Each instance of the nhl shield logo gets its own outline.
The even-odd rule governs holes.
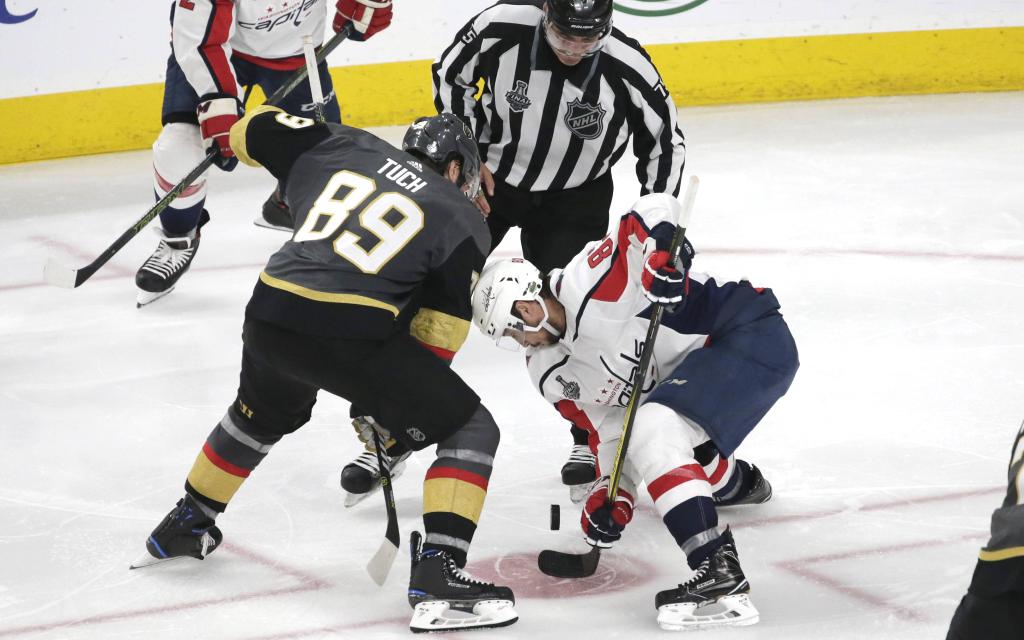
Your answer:
[[[509,105],[509,109],[516,113],[520,113],[531,106],[532,102],[527,95],[527,90],[528,86],[526,82],[522,80],[516,80],[514,89],[506,92],[505,97]]]
[[[564,119],[566,125],[575,136],[587,140],[599,138],[603,131],[604,119],[606,112],[599,104],[595,105],[586,104],[577,98],[567,104],[567,109]]]

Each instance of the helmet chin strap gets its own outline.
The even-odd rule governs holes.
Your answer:
[[[537,298],[537,299],[543,311],[544,315],[537,327],[537,331],[542,328],[548,331],[557,338],[562,338],[562,333],[555,328],[553,326],[549,321],[550,315],[547,305],[543,298]]]

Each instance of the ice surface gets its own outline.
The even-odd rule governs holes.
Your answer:
[[[740,456],[759,464],[776,489],[772,503],[722,513],[732,526],[762,620],[756,627],[704,633],[701,638],[876,640],[940,638],[967,584],[993,508],[1001,501],[1009,446],[1024,413],[1024,93],[1005,93],[681,109],[689,146],[687,170],[703,179],[690,231],[700,269],[774,288],[801,350],[802,367],[792,389],[740,449]],[[410,610],[404,596],[409,566],[403,554],[384,588],[376,588],[363,568],[384,534],[384,509],[378,496],[346,511],[338,484],[339,468],[358,453],[344,402],[322,394],[311,423],[279,444],[246,483],[220,521],[227,543],[204,563],[189,560],[128,572],[147,535],[177,499],[198,448],[233,398],[237,382],[242,311],[263,262],[286,236],[250,224],[274,182],[256,169],[212,174],[208,207],[213,215],[192,270],[171,296],[137,311],[132,275],[157,242],[145,232],[84,286],[70,292],[41,284],[46,256],[82,267],[151,205],[150,153],[138,152],[0,168],[0,593],[0,638],[215,638],[243,640],[406,637]],[[521,619],[514,627],[476,634],[474,638],[658,638],[653,594],[687,578],[684,560],[643,495],[637,517],[593,578],[572,583],[539,575],[534,558],[541,548],[577,549],[576,515],[556,477],[571,444],[561,420],[530,388],[520,356],[495,349],[474,331],[454,366],[478,391],[504,430],[469,569],[515,587]],[[419,523],[421,476],[432,455],[414,456],[396,487],[403,541]],[[628,206],[638,193],[629,154],[616,168],[616,211]],[[550,503],[562,504],[562,532],[547,530]],[[514,234],[498,251],[516,252]]]

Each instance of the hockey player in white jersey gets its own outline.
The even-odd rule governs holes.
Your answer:
[[[238,162],[228,143],[228,131],[244,112],[242,87],[259,86],[268,97],[287,81],[292,73],[304,65],[303,39],[310,36],[317,47],[322,43],[329,0],[269,0],[265,2],[234,0],[173,0],[171,8],[171,54],[168,60],[162,111],[162,131],[153,146],[154,191],[157,199],[162,198],[213,150],[217,152],[215,163],[223,171],[232,171]],[[205,208],[206,174],[202,175],[160,214],[159,245],[135,275],[140,308],[169,293],[191,264],[199,245],[200,229],[210,218]],[[333,25],[335,32],[352,23],[351,40],[365,40],[389,25],[392,17],[391,0],[337,0]],[[278,189],[264,205],[260,225],[291,229],[291,220]],[[307,115],[313,108],[309,85],[304,82],[277,106],[296,115]],[[340,112],[325,61],[318,68],[325,101],[325,118],[338,123]]]
[[[673,630],[697,626],[754,624],[759,614],[748,598],[749,585],[740,566],[731,530],[719,530],[716,507],[764,502],[771,497],[771,487],[757,468],[733,457],[735,449],[789,387],[798,367],[797,349],[772,292],[744,282],[720,282],[707,275],[689,272],[693,248],[686,242],[681,273],[668,264],[668,250],[681,207],[676,199],[663,193],[641,197],[611,236],[591,243],[562,269],[553,269],[546,278],[524,260],[501,260],[487,265],[473,293],[474,324],[501,346],[527,347],[527,366],[533,383],[566,419],[587,430],[599,461],[599,477],[585,503],[580,521],[588,543],[605,548],[617,541],[632,517],[637,485],[643,480],[658,512],[695,573],[687,582],[657,594],[658,623]],[[617,497],[612,508],[606,504],[608,482],[654,301],[676,306],[664,314],[636,417]]]

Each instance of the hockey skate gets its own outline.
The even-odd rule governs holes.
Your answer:
[[[452,631],[508,626],[517,621],[518,616],[514,608],[515,600],[511,588],[495,585],[474,579],[458,567],[454,559],[447,552],[435,550],[423,551],[421,533],[414,531],[410,537],[412,564],[408,597],[414,612],[410,625],[411,632]]]
[[[596,458],[587,445],[574,445],[567,461],[561,469],[562,484],[569,486],[571,500],[575,505],[586,498],[592,485],[597,478]]]
[[[222,541],[222,534],[214,522],[190,496],[186,495],[155,529],[145,543],[148,554],[142,556],[130,565],[129,569],[137,569],[181,557],[191,557],[202,560],[216,549]]]
[[[261,211],[261,215],[254,220],[255,225],[265,228],[283,231],[290,233],[294,231],[293,225],[294,223],[293,217],[287,204],[282,198],[280,194],[280,186],[278,186],[268,198],[264,204]]]
[[[729,507],[742,505],[761,504],[769,501],[772,496],[772,487],[755,465],[751,465],[744,486],[739,487],[734,495],[726,497],[714,497],[715,507]],[[742,460],[737,463],[747,464]]]
[[[342,469],[340,481],[341,487],[346,491],[345,508],[352,507],[378,491],[381,486],[378,462],[375,450],[366,450]],[[383,451],[382,458],[390,473],[393,480],[402,475],[406,466],[406,461],[411,454],[410,450],[393,458]]]
[[[161,228],[155,229],[160,238],[158,246],[154,253],[145,261],[136,274],[136,285],[139,290],[137,298],[137,308],[147,305],[170,293],[178,281],[188,269],[194,258],[200,242],[200,227],[210,220],[208,212],[204,209],[196,228],[183,237],[169,237]]]
[[[691,579],[676,588],[659,592],[656,596],[657,620],[662,629],[675,631],[688,629],[724,626],[748,626],[758,622],[760,615],[749,599],[750,588],[741,568],[731,532],[727,529],[722,535],[726,542],[702,562]]]

